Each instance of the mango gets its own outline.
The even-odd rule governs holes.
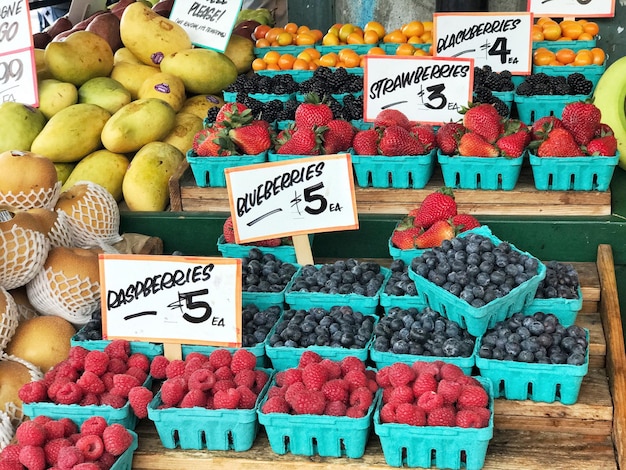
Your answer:
[[[233,62],[237,69],[238,74],[246,73],[251,70],[253,62],[255,58],[253,41],[237,34],[232,34],[223,53]]]
[[[97,184],[103,187],[119,202],[122,198],[122,183],[130,161],[126,155],[112,152],[105,149],[101,149],[91,153],[78,162],[62,187],[63,192],[75,184],[80,181],[89,181]]]
[[[63,184],[66,182],[77,163],[69,162],[58,162],[54,163],[55,169],[57,173],[58,180]]]
[[[167,136],[174,126],[176,113],[170,105],[158,98],[147,98],[133,101],[120,109],[107,121],[102,130],[101,137],[104,147],[114,153],[128,153],[137,151],[149,142],[158,141]]]
[[[31,144],[31,151],[44,156],[54,162],[75,162],[99,148],[102,144],[100,136],[103,128],[111,116],[109,112],[99,106],[86,103],[79,103],[67,107],[56,113],[47,123]]]
[[[43,113],[39,109],[16,102],[8,101],[0,104],[0,153],[10,150],[29,151],[34,140],[44,127],[46,123],[46,119]]]
[[[203,119],[202,119],[194,114],[183,112],[179,112],[176,116],[175,126],[172,130],[162,141],[170,144],[179,149],[184,155],[192,147],[195,134],[203,128]]]
[[[43,49],[36,48],[32,51],[34,52],[35,67],[37,74],[37,79],[42,80],[52,78],[52,75],[49,70],[45,62],[45,50]]]
[[[150,142],[144,146],[135,154],[125,175],[122,187],[124,200],[131,211],[165,211],[169,202],[169,180],[184,159],[183,153],[175,147],[167,143],[161,142]]]
[[[210,95],[198,95],[187,98],[179,112],[180,113],[190,113],[196,115],[202,119],[206,118],[209,109],[215,107],[221,108],[225,103],[221,96],[208,94]]]
[[[192,47],[191,41],[186,31],[175,22],[158,14],[143,2],[134,2],[126,7],[122,15],[120,23],[120,35],[123,45],[127,48],[140,60],[146,65],[159,66],[162,58],[178,51],[188,49]]]
[[[168,73],[179,76],[182,80],[188,93],[193,94],[213,94],[218,93],[236,80],[238,73],[235,64],[224,54],[213,50],[200,48],[194,48],[184,50],[165,56],[160,65],[162,72]]]
[[[39,104],[39,109],[48,120],[60,110],[65,108],[78,102],[78,90],[74,84],[53,79],[45,79],[38,82]]]
[[[53,77],[61,81],[72,83],[78,87],[93,77],[108,76],[113,68],[113,52],[107,41],[95,33],[87,31],[76,31],[62,41],[52,41],[46,46],[44,56],[46,65]]]
[[[149,77],[160,72],[159,68],[153,67],[148,65],[129,62],[120,62],[113,66],[110,77],[118,82],[131,93],[131,99],[134,100],[138,99],[138,93],[142,83]]]
[[[171,74],[160,72],[149,77],[143,82],[138,91],[138,99],[153,98],[159,98],[171,105],[176,112],[180,110],[186,98],[184,83],[179,77]]]
[[[82,103],[89,103],[97,105],[105,109],[112,115],[125,105],[131,102],[131,93],[119,82],[109,77],[94,77],[83,84],[78,90],[78,101]]]
[[[128,62],[138,64],[143,64],[129,49],[125,47],[121,47],[114,52],[114,66],[120,62]]]

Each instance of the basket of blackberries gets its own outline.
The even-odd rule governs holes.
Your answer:
[[[456,322],[474,336],[480,336],[490,327],[520,311],[534,299],[539,282],[545,277],[546,269],[545,265],[528,253],[517,249],[513,244],[496,238],[486,225],[463,232],[456,237],[442,242],[441,246],[427,250],[421,255],[412,259],[408,274],[414,281],[420,296],[424,297],[427,305],[445,317]]]
[[[391,275],[390,270],[372,261],[359,261],[353,258],[341,259],[331,263],[302,266],[295,274],[286,289],[285,298],[286,303],[292,308],[299,309],[307,309],[311,307],[322,307],[327,309],[337,305],[349,305],[359,312],[366,314],[374,314],[379,304],[380,295],[386,281]]]
[[[552,313],[556,316],[561,324],[566,327],[574,324],[578,313],[582,309],[583,297],[579,279],[578,273],[572,264],[555,261],[548,261],[546,264],[546,273],[545,277],[539,284],[535,297],[530,304],[526,305],[523,311],[524,314],[532,314],[539,311]]]
[[[497,323],[478,340],[479,347],[476,362],[481,376],[489,378],[493,382],[495,396],[513,400],[529,400],[549,403],[557,401],[567,405],[576,403],[582,381],[588,370],[589,356],[589,331],[577,325],[566,327],[561,324],[556,316],[549,313],[537,312],[532,315],[517,313],[508,319]]]

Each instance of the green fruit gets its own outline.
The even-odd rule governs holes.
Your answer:
[[[255,58],[254,49],[254,43],[250,40],[234,33],[230,38],[224,53],[234,64],[237,70],[238,74],[242,74],[251,70],[253,62]]]
[[[131,102],[131,93],[117,81],[109,77],[96,77],[84,83],[78,90],[78,99],[80,103],[89,103],[97,105],[105,109],[112,114],[116,112],[122,107]]]
[[[44,115],[39,109],[19,103],[8,101],[0,104],[0,153],[9,150],[29,151],[34,140],[44,127],[46,123],[46,119]]]
[[[63,184],[66,182],[76,165],[76,163],[58,162],[54,164],[57,174],[58,180]]]
[[[111,152],[105,149],[100,149],[86,156],[77,163],[67,180],[63,184],[62,191],[65,191],[75,184],[80,181],[89,181],[97,184],[108,190],[115,200],[119,202],[122,197],[122,183],[130,161],[125,155]]]
[[[45,79],[40,81],[38,85],[39,101],[39,109],[48,120],[60,110],[65,108],[78,102],[78,92],[76,87],[73,83],[64,82],[54,79]]]

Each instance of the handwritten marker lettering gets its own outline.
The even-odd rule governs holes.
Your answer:
[[[454,34],[450,34],[437,40],[437,53],[440,53],[449,48],[454,47],[461,43],[486,34],[505,32],[514,30],[521,23],[521,19],[515,18],[516,19],[496,20],[489,22],[473,25],[469,28],[461,30]]]

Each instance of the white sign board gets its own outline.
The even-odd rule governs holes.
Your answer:
[[[364,90],[364,121],[374,121],[380,111],[390,108],[399,110],[412,120],[436,124],[458,119],[460,109],[471,101],[473,85],[473,58],[452,58],[417,56],[365,56]]]
[[[101,306],[104,339],[121,339],[170,343],[212,345],[226,347],[240,347],[242,330],[241,307],[241,258],[211,258],[161,255],[130,255],[100,254]]]
[[[529,74],[532,66],[532,42],[531,33],[533,21],[532,14],[525,12],[499,13],[486,13],[434,13],[433,18],[433,55],[444,57],[470,57],[474,59],[476,67],[490,66],[496,72],[507,70],[514,74]]]
[[[235,235],[237,243],[244,243],[269,238],[312,233],[358,229],[358,221],[351,158],[350,154],[337,154],[293,159],[254,165],[226,168],[225,174]]]
[[[225,51],[243,0],[176,0],[172,8],[169,19],[180,25],[188,34],[192,43],[197,46],[210,48],[221,52]]]
[[[23,0],[0,0],[0,102],[12,101],[30,105],[38,106],[37,82],[29,8],[28,2]]]
[[[615,0],[528,0],[527,6],[527,10],[536,16],[565,17],[577,17],[581,18],[600,17],[615,17]]]

